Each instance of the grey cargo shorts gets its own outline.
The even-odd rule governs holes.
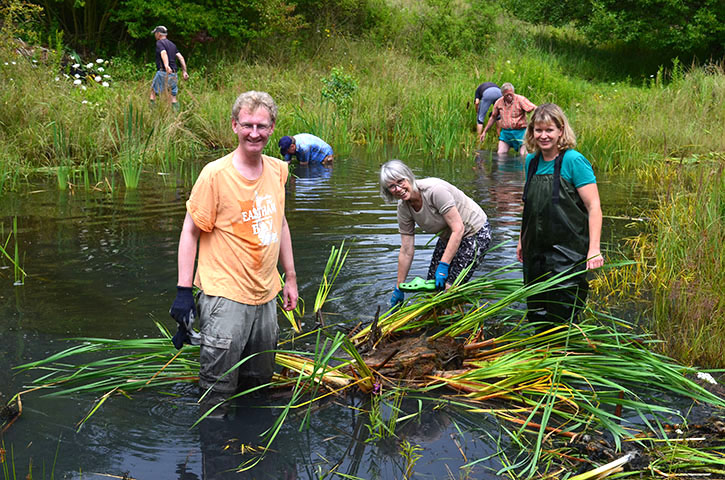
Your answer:
[[[222,297],[209,296],[200,291],[197,298],[200,320],[201,333],[199,386],[203,389],[211,387],[213,391],[220,393],[236,393],[240,387],[265,383],[271,380],[274,370],[274,353],[257,353],[276,349],[279,332],[275,299],[261,305],[247,305]],[[226,373],[242,359],[247,359],[231,372]]]

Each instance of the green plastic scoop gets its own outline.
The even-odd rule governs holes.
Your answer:
[[[429,292],[436,291],[435,280],[425,280],[420,277],[415,277],[412,281],[399,284],[399,290],[406,292]]]

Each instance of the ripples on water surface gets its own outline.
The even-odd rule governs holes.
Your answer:
[[[53,185],[44,190],[1,195],[0,214],[6,239],[14,215],[18,217],[18,236],[23,269],[29,274],[24,286],[12,287],[12,268],[0,270],[0,329],[4,342],[0,364],[0,392],[7,398],[20,390],[29,377],[12,375],[10,368],[68,347],[67,337],[135,338],[158,335],[152,319],[174,326],[167,312],[175,294],[177,244],[189,189],[167,184],[151,173],[143,175],[139,192],[58,192]],[[249,443],[272,422],[270,410],[239,408],[227,423],[208,422],[202,429],[188,429],[198,415],[195,386],[178,385],[164,395],[147,392],[128,400],[120,397],[112,399],[76,434],[75,425],[92,406],[94,398],[43,399],[32,393],[25,397],[23,417],[4,435],[5,448],[12,446],[17,469],[24,473],[31,456],[36,477],[44,461],[48,473],[57,447],[56,478],[88,478],[95,472],[149,479],[228,478],[211,472],[230,467],[223,442],[234,436]],[[352,325],[372,318],[378,305],[385,309],[395,281],[399,238],[394,205],[385,205],[378,193],[378,168],[385,159],[361,156],[338,160],[334,167],[298,167],[287,189],[287,218],[291,229],[300,293],[307,305],[306,328],[315,325],[309,315],[330,249],[344,241],[350,252],[325,308],[327,321]],[[274,448],[281,452],[256,470],[255,477],[233,474],[229,478],[314,478],[318,463],[324,472],[340,460],[340,472],[367,478],[401,478],[404,467],[396,442],[363,443],[368,431],[350,408],[331,403],[314,415],[310,430],[298,433],[294,419],[278,438]],[[409,161],[417,176],[439,176],[458,186],[483,207],[493,227],[493,244],[506,243],[485,257],[483,271],[514,263],[521,210],[522,171],[520,158],[499,159],[449,162]],[[400,433],[425,449],[415,469],[417,478],[443,478],[466,462],[451,437],[455,435],[469,461],[490,454],[493,446],[484,431],[497,436],[498,426],[454,415],[434,414],[427,409],[421,420],[401,428]],[[599,177],[605,216],[637,215],[650,196],[632,184]],[[409,275],[425,276],[433,246],[431,234],[416,234],[416,255]],[[603,242],[628,235],[627,220],[606,221]],[[483,463],[474,470],[473,478],[487,478]],[[357,399],[341,399],[340,403],[361,405]],[[468,433],[460,438],[458,428]]]

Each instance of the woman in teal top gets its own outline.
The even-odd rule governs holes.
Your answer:
[[[536,107],[525,134],[526,147],[535,153],[528,155],[525,162],[526,182],[523,195],[524,207],[520,237],[517,249],[517,257],[523,264],[524,281],[527,285],[559,273],[580,271],[598,268],[605,262],[600,250],[602,215],[599,195],[593,170],[588,160],[576,150],[576,138],[562,109],[553,102]],[[560,287],[528,298],[528,319],[533,322],[565,322],[576,317],[586,301],[588,286],[585,274],[580,274],[562,283]]]

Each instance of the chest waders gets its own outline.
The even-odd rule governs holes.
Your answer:
[[[588,215],[586,208],[574,185],[560,177],[564,151],[554,159],[554,174],[535,175],[542,153],[536,154],[529,166],[523,196],[524,207],[521,232],[524,283],[528,285],[563,272],[582,271],[586,269],[586,256],[589,244]],[[545,321],[559,323],[575,319],[585,302],[588,290],[588,283],[584,273],[561,283],[554,289],[529,297],[527,301],[529,322]]]

